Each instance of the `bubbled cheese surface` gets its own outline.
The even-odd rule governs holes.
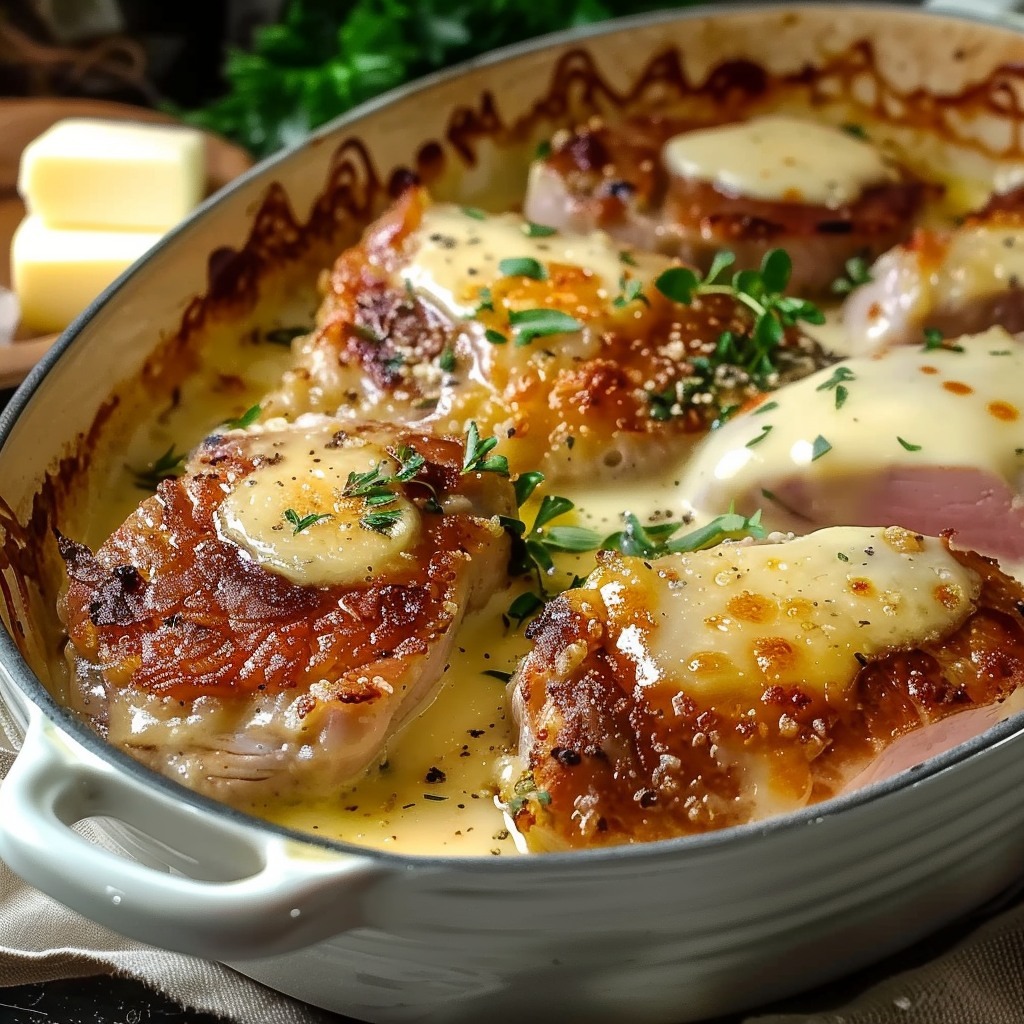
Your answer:
[[[612,621],[621,626],[616,644],[619,652],[635,663],[640,686],[672,685],[707,703],[757,697],[768,687],[797,685],[806,691],[821,693],[831,703],[841,703],[863,662],[897,649],[913,647],[954,630],[971,611],[980,586],[977,576],[958,562],[939,540],[917,536],[898,528],[876,530],[838,526],[781,544],[727,544],[705,551],[669,556],[649,564],[636,559],[616,559],[593,575],[586,586],[598,589]],[[649,621],[635,614],[638,604],[651,610]]]
[[[388,505],[369,509],[361,497],[345,497],[343,492],[350,473],[364,473],[383,463],[387,475],[395,463],[382,447],[349,439],[339,446],[326,445],[323,432],[269,433],[257,437],[252,448],[264,456],[257,468],[235,484],[215,513],[219,535],[243,548],[257,563],[299,585],[360,585],[402,564],[421,537],[421,517],[418,509],[399,493]],[[365,527],[360,521],[368,512],[383,510],[400,512],[393,527],[384,532]],[[291,509],[299,519],[318,514],[326,517],[298,531],[285,515]]]
[[[664,147],[663,158],[667,170],[680,177],[708,182],[727,194],[769,201],[792,202],[838,207],[855,201],[867,187],[896,180],[896,173],[874,145],[837,128],[787,116],[771,116],[709,129],[690,131],[671,138]]]

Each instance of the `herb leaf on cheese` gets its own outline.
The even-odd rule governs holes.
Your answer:
[[[284,513],[284,517],[288,523],[292,525],[293,529],[293,536],[308,529],[317,523],[331,518],[331,514],[327,513],[313,513],[301,516],[292,508],[287,508]]]
[[[516,329],[516,346],[525,346],[537,338],[566,333],[573,333],[582,330],[583,324],[571,316],[559,310],[548,308],[538,308],[509,312],[509,325]]]
[[[262,407],[258,403],[250,407],[237,418],[228,420],[223,424],[228,430],[245,429],[255,423],[262,411]]]

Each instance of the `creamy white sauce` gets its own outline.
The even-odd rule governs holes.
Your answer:
[[[769,116],[735,124],[687,132],[671,138],[663,149],[663,161],[670,172],[681,177],[708,182],[727,194],[769,201],[797,202],[837,208],[857,200],[867,187],[897,180],[897,172],[874,145],[835,127],[788,116]]]

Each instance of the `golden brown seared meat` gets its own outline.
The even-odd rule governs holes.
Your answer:
[[[451,205],[432,204],[422,190],[410,190],[368,230],[360,244],[342,254],[327,276],[315,331],[297,345],[295,363],[279,389],[264,404],[268,411],[290,417],[307,410],[418,423],[436,433],[461,434],[471,419],[485,432],[501,437],[514,472],[541,469],[550,480],[623,473],[661,463],[682,438],[700,436],[727,408],[736,406],[783,381],[803,376],[826,361],[820,347],[790,327],[766,370],[750,353],[751,311],[730,294],[702,295],[688,305],[670,301],[652,283],[671,264],[666,258],[626,252],[605,235],[563,236],[510,214],[492,216]],[[721,351],[719,339],[730,331],[745,356]]]
[[[990,561],[900,529],[833,528],[781,544],[726,544],[707,551],[649,561],[606,553],[584,585],[555,599],[530,628],[534,646],[510,685],[521,724],[522,776],[508,789],[509,812],[530,847],[554,849],[647,841],[713,830],[782,813],[834,795],[897,739],[918,729],[922,738],[945,717],[1004,700],[1024,683],[1024,589]],[[919,759],[939,751],[918,744]]]
[[[515,500],[508,480],[494,473],[463,472],[464,444],[384,425],[357,427],[314,416],[209,438],[193,455],[183,477],[165,481],[94,554],[83,546],[59,537],[70,581],[61,604],[78,688],[73,701],[114,744],[187,785],[240,802],[286,791],[296,786],[337,786],[379,756],[389,734],[433,694],[463,615],[505,584],[509,542],[496,517],[514,513]]]
[[[555,136],[549,153],[533,165],[523,210],[534,220],[569,231],[604,230],[617,239],[644,250],[677,256],[706,270],[718,250],[733,250],[739,267],[756,268],[767,249],[785,248],[794,260],[793,287],[803,294],[826,293],[851,257],[873,257],[908,237],[930,188],[884,156],[869,143],[827,126],[788,117],[767,117],[712,129],[655,115],[614,124],[597,120]]]

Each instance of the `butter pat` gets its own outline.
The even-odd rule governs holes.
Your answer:
[[[104,288],[162,237],[162,231],[129,231],[69,230],[49,228],[36,216],[29,216],[22,221],[12,238],[11,261],[13,284],[20,303],[22,325],[30,331],[45,333],[62,331]]]
[[[58,122],[26,147],[21,158],[18,187],[30,214],[38,216],[46,227],[105,228],[165,231],[180,222],[202,199],[206,175],[202,133],[190,128],[87,119],[68,119]]]

